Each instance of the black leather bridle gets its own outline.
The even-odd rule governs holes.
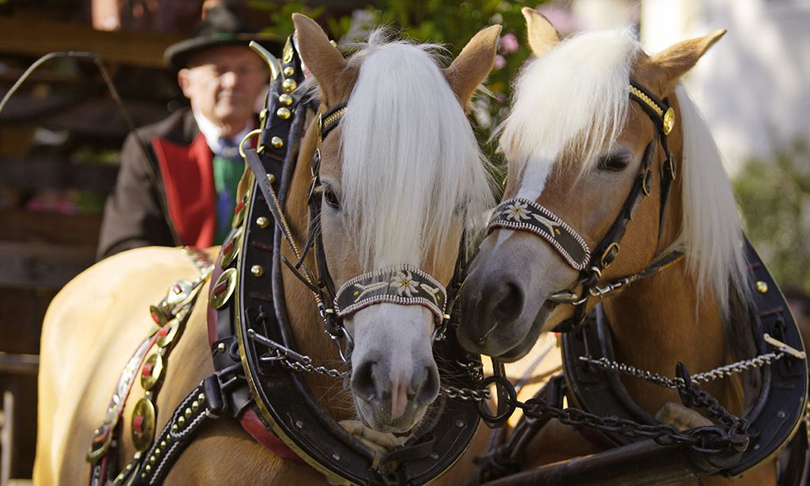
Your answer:
[[[673,183],[677,176],[675,156],[669,150],[667,136],[674,126],[675,114],[667,99],[661,100],[635,81],[631,81],[628,88],[630,98],[638,103],[654,124],[655,134],[645,149],[640,170],[615,220],[595,249],[591,251],[584,239],[569,225],[551,211],[532,200],[521,198],[511,198],[501,203],[494,211],[488,230],[502,228],[530,232],[540,237],[552,246],[572,268],[580,271],[580,278],[570,290],[556,293],[548,299],[556,303],[567,303],[575,306],[574,315],[554,328],[553,332],[571,332],[585,322],[588,299],[593,296],[601,296],[632,281],[652,275],[665,268],[682,256],[680,252],[670,252],[657,256],[642,272],[613,281],[600,289],[598,285],[604,271],[615,260],[634,209],[651,191],[653,180],[653,160],[658,142],[665,155],[661,169],[661,186],[658,234],[660,238],[665,221],[667,204]]]
[[[330,274],[325,253],[320,221],[323,195],[323,188],[320,178],[321,152],[318,146],[311,160],[311,180],[308,191],[308,203],[310,220],[306,242],[295,264],[285,261],[288,267],[316,296],[320,314],[326,330],[333,339],[350,338],[343,325],[343,319],[368,306],[384,302],[406,305],[420,305],[426,307],[434,315],[436,324],[434,339],[443,339],[460,287],[466,272],[466,249],[464,233],[461,240],[454,273],[447,287],[425,271],[412,265],[404,264],[386,267],[356,276],[337,288]],[[347,109],[347,105],[344,101],[319,114],[317,125],[319,146],[336,127],[337,128]],[[317,273],[314,278],[301,271],[305,257],[310,250],[314,250]],[[347,353],[342,352],[342,357],[348,358]]]

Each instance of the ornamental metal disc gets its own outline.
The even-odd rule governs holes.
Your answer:
[[[241,238],[243,231],[241,226],[233,232],[231,237],[221,246],[221,267],[226,267],[235,259],[239,252],[241,245]]]
[[[237,273],[235,267],[224,270],[217,280],[211,292],[210,305],[215,308],[218,309],[224,306],[228,301],[232,295],[236,286],[237,278]]]
[[[153,403],[147,398],[143,398],[137,402],[134,408],[132,418],[132,439],[137,451],[144,452],[149,449],[154,439],[155,425],[155,408]]]
[[[163,369],[163,360],[161,355],[157,353],[152,353],[146,360],[142,368],[140,380],[142,387],[145,391],[149,391],[154,387],[161,377]]]
[[[150,314],[153,321],[159,326],[161,326],[168,322],[169,318],[162,308],[154,305],[150,305]]]
[[[193,283],[185,278],[176,282],[170,289],[166,297],[166,303],[170,306],[174,307],[184,302],[190,296],[193,289]]]
[[[663,131],[666,136],[671,132],[674,127],[675,123],[675,112],[673,108],[669,107],[665,113],[663,117]]]
[[[160,329],[157,333],[157,339],[156,343],[159,348],[164,348],[171,344],[177,335],[180,324],[179,319],[175,318],[170,321]]]

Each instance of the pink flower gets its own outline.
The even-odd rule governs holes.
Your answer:
[[[504,57],[500,55],[496,55],[494,63],[494,69],[500,69],[506,66],[506,61]]]
[[[513,53],[519,49],[519,42],[517,38],[514,33],[510,32],[502,36],[500,42],[500,49],[503,54]]]

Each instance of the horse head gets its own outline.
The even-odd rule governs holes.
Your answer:
[[[323,256],[336,293],[337,311],[351,340],[351,390],[358,415],[367,426],[382,432],[406,432],[419,422],[440,391],[440,375],[431,350],[435,330],[444,322],[446,288],[453,275],[463,234],[477,213],[487,207],[490,192],[487,169],[463,109],[492,66],[500,27],[492,26],[478,33],[449,67],[443,70],[437,64],[434,48],[398,41],[385,43],[379,34],[373,34],[368,44],[346,59],[315,22],[302,15],[294,15],[301,58],[317,82],[320,98],[318,136],[309,135],[301,151],[305,161],[314,155],[318,159],[316,194],[320,195],[319,220],[323,244]]]
[[[655,257],[674,245],[684,250],[688,267],[702,287],[709,285],[720,303],[728,301],[729,281],[745,279],[740,230],[729,182],[719,162],[696,160],[684,143],[698,145],[704,158],[707,149],[718,151],[678,81],[725,32],[721,30],[703,37],[679,43],[651,57],[643,53],[631,28],[588,33],[563,40],[543,15],[527,8],[523,12],[527,20],[530,44],[537,59],[528,64],[518,79],[511,112],[501,128],[500,145],[509,163],[503,203],[495,211],[489,233],[473,263],[461,299],[464,318],[457,334],[464,348],[510,361],[526,355],[541,333],[582,318],[598,299],[600,286],[648,268]]]

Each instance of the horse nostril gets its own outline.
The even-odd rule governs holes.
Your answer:
[[[354,394],[370,402],[379,400],[377,393],[374,376],[374,367],[378,364],[374,361],[365,361],[356,369],[352,375],[351,383]]]
[[[507,282],[503,287],[496,297],[495,303],[492,309],[492,317],[496,323],[505,324],[510,323],[518,319],[522,311],[523,303],[523,293],[520,287],[511,282]]]
[[[425,373],[421,384],[417,385],[416,401],[420,404],[425,404],[432,403],[438,396],[440,389],[440,379],[438,370],[434,363],[434,365],[425,366]]]

